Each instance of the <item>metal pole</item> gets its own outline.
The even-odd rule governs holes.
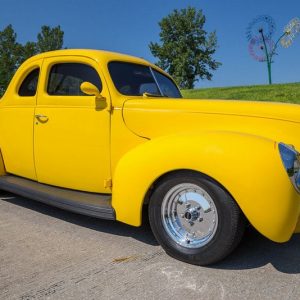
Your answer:
[[[271,62],[272,55],[270,58],[266,43],[265,38],[263,33],[263,29],[260,29],[259,32],[261,33],[263,41],[265,52],[267,61],[268,75],[269,82],[270,86],[272,83],[271,66],[272,60]]]

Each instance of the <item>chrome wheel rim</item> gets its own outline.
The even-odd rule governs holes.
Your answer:
[[[175,186],[167,192],[162,202],[161,213],[163,226],[169,236],[178,244],[187,248],[198,248],[202,247],[211,241],[215,234],[218,226],[218,215],[215,203],[207,191],[195,184],[188,183],[184,183]]]

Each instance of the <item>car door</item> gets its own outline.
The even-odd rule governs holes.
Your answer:
[[[19,69],[13,79],[1,103],[0,110],[0,128],[1,132],[0,143],[1,150],[5,164],[6,172],[16,175],[34,180],[36,180],[36,178],[33,149],[33,132],[34,112],[36,104],[37,89],[42,61],[41,59],[32,62],[23,64]]]
[[[100,74],[100,65],[95,61],[86,57],[70,56],[44,58],[41,77],[41,86],[39,91],[35,113],[34,136],[34,149],[37,178],[39,182],[71,189],[101,193],[109,192],[104,184],[110,177],[110,112],[105,108],[99,108],[96,104],[95,96],[89,96],[82,93],[79,85],[86,80],[97,86],[106,101],[110,101],[108,89]]]

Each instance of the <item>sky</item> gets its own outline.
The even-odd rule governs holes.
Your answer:
[[[148,46],[150,42],[159,42],[159,21],[174,10],[191,6],[203,10],[207,20],[204,28],[208,32],[216,30],[218,41],[218,47],[214,58],[222,63],[221,67],[213,73],[212,81],[200,80],[195,87],[216,87],[261,84],[267,84],[267,69],[266,64],[253,60],[248,51],[248,42],[246,38],[246,27],[256,16],[266,14],[272,16],[276,22],[277,30],[273,37],[277,38],[282,34],[284,26],[294,17],[300,17],[300,0],[294,0],[278,1],[274,0],[145,0],[49,0],[0,0],[0,30],[4,29],[8,24],[12,24],[17,34],[18,42],[36,41],[36,37],[42,25],[56,26],[60,25],[64,33],[64,46],[70,48],[78,48],[101,49],[124,53],[144,58],[153,63],[158,60],[152,56]],[[274,59],[272,75],[274,83],[300,82],[300,61],[299,57],[300,49],[300,36],[289,49],[280,47]]]

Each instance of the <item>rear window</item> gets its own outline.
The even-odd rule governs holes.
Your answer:
[[[38,81],[39,75],[39,68],[37,68],[35,69],[29,73],[23,81],[20,87],[18,92],[19,96],[20,96],[26,97],[35,96],[37,88]]]

